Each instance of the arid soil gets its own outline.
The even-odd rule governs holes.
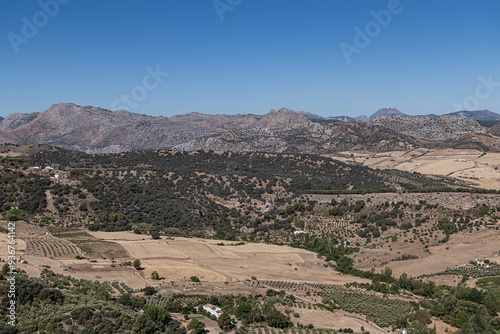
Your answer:
[[[500,189],[500,153],[484,153],[476,150],[456,149],[428,149],[420,148],[409,151],[394,151],[381,153],[359,152],[344,152],[339,156],[333,156],[332,158],[346,162],[350,161],[354,161],[373,168],[386,169],[395,169],[426,174],[452,176],[471,183],[481,188],[494,189]]]

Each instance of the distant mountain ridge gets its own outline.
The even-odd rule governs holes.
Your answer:
[[[400,111],[396,108],[382,108],[368,117],[364,115],[356,117],[346,116],[334,116],[324,117],[308,112],[299,112],[309,119],[318,122],[336,121],[351,122],[363,122],[375,119],[380,116],[411,116]],[[475,120],[486,121],[500,121],[500,114],[486,110],[482,110],[468,111],[464,110],[441,115],[433,114],[416,115],[435,119],[444,116],[459,116]]]
[[[192,113],[167,117],[160,116],[156,117],[133,113],[123,110],[114,111],[90,106],[80,106],[70,103],[59,103],[51,106],[45,111],[25,114],[15,113],[11,114],[0,122],[0,143],[29,144],[43,144],[84,151],[91,153],[116,153],[129,150],[169,147],[204,136],[221,132],[248,129],[258,129],[264,131],[282,131],[304,127],[317,128],[320,124],[314,124],[304,116],[285,108],[277,110],[271,110],[267,115],[208,115],[197,113]]]
[[[113,111],[91,106],[80,106],[70,103],[58,103],[41,112],[25,113],[14,113],[0,119],[0,143],[27,144],[43,144],[92,153],[117,153],[131,150],[165,148],[172,148],[180,150],[192,150],[209,149],[227,151],[297,152],[326,154],[337,150],[362,149],[370,148],[377,151],[402,149],[423,146],[421,139],[440,141],[455,139],[472,132],[482,133],[486,130],[475,121],[461,116],[445,116],[435,119],[419,116],[408,116],[394,108],[381,109],[371,116],[372,120],[365,116],[356,118],[341,116],[325,118],[308,112],[297,112],[287,108],[274,109],[263,115],[248,114],[226,115],[207,115],[194,112],[170,117],[155,117],[122,110]],[[482,115],[491,115],[483,111]]]

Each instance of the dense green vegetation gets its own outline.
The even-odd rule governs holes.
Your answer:
[[[496,277],[492,277],[482,278],[477,281],[477,286],[483,289],[487,290],[498,300],[500,300],[500,275]]]
[[[13,168],[4,168],[0,175],[0,211],[4,212],[14,207],[26,213],[32,214],[39,213],[46,207],[47,201],[46,203],[45,191],[51,188],[51,183],[49,179],[33,173],[26,174]],[[11,217],[22,218],[15,214]]]
[[[186,334],[185,328],[181,327],[179,322],[171,318],[166,309],[155,306],[145,306],[146,301],[143,297],[132,296],[123,289],[114,287],[108,283],[103,283],[73,279],[67,276],[57,275],[50,271],[44,269],[41,278],[31,278],[20,272],[17,276],[16,295],[17,316],[15,329],[5,325],[0,332],[18,333],[34,333],[38,332],[57,333],[159,333]],[[0,310],[4,324],[7,324],[8,288],[6,281],[0,281],[0,295],[2,299]],[[142,316],[139,310],[144,310]]]
[[[330,303],[346,311],[356,313],[361,313],[367,315],[368,319],[372,320],[379,325],[383,327],[387,327],[396,322],[398,318],[407,317],[409,313],[410,309],[407,302],[399,300],[384,299],[376,296],[364,293],[348,292],[336,292],[325,296],[323,302],[324,304]]]
[[[390,186],[409,188],[426,187],[428,183],[442,185],[447,183],[426,178],[418,174],[389,171],[375,171],[365,167],[348,165],[325,158],[308,155],[285,155],[252,153],[246,154],[235,153],[150,151],[130,152],[114,155],[90,155],[68,151],[44,151],[27,158],[30,165],[61,165],[71,168],[71,177],[81,181],[82,186],[97,200],[79,205],[81,211],[91,210],[97,213],[90,228],[111,231],[130,229],[141,224],[184,230],[188,233],[213,225],[219,233],[219,237],[232,238],[236,232],[231,227],[241,227],[248,223],[250,214],[259,215],[251,201],[266,202],[266,196],[277,199],[300,195],[307,191],[322,189],[373,189],[383,191]],[[241,210],[229,209],[218,202],[218,198],[246,203]],[[61,186],[53,194],[69,193],[75,191]],[[65,199],[60,199],[61,213],[69,210]],[[85,196],[76,190],[74,195]]]

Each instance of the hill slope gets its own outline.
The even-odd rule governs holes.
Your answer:
[[[395,116],[391,117],[387,116],[381,116],[376,118],[372,121],[374,124],[378,124],[391,129],[397,132],[416,137],[434,140],[447,140],[459,138],[461,134],[472,132],[484,133],[484,128],[475,121],[464,117],[450,116],[443,116],[437,119],[432,119],[422,116]]]

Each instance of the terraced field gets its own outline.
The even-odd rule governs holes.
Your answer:
[[[70,241],[54,237],[49,235],[44,235],[46,236],[41,236],[26,238],[27,244],[27,254],[52,258],[75,258],[75,256],[83,254],[81,249],[71,242]]]

